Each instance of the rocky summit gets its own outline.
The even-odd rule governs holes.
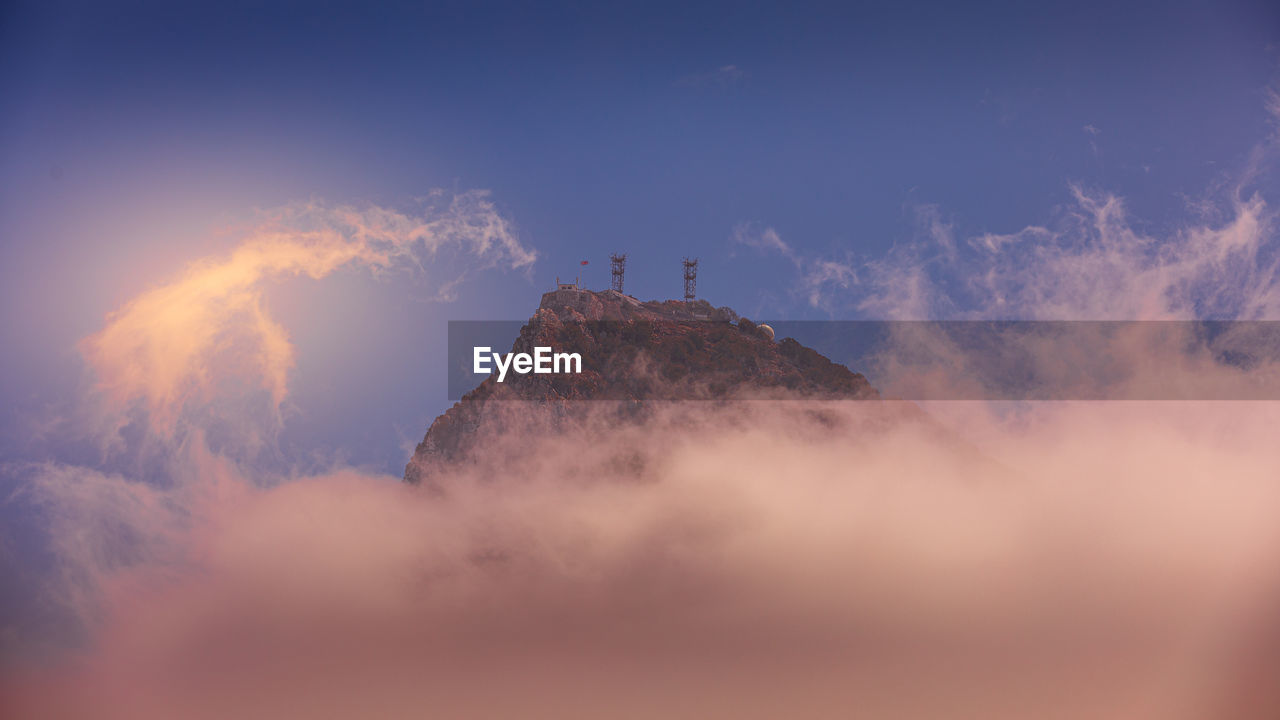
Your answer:
[[[481,430],[499,434],[515,412],[553,418],[549,428],[591,411],[598,419],[601,407],[608,407],[614,418],[635,420],[643,417],[646,403],[665,401],[726,402],[759,399],[879,399],[878,393],[864,377],[789,338],[775,340],[767,327],[759,326],[726,307],[717,308],[705,301],[641,301],[619,292],[561,288],[543,295],[539,308],[520,331],[512,346],[512,353],[530,353],[539,346],[582,355],[582,372],[575,374],[508,374],[501,384],[493,374],[434,421],[406,467],[405,480],[420,484],[446,466],[467,462],[484,443]]]

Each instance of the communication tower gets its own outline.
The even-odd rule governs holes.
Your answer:
[[[612,279],[611,288],[619,293],[623,293],[623,284],[626,260],[628,256],[624,253],[620,254],[615,253],[610,256],[611,261]]]
[[[696,280],[698,259],[689,260],[686,256],[683,261],[684,293],[684,300],[691,303],[696,297]]]

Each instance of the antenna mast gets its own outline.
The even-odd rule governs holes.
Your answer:
[[[689,302],[695,301],[696,296],[696,279],[698,259],[689,260],[686,256],[683,261],[684,293],[684,301]]]
[[[623,293],[623,284],[626,260],[628,256],[624,253],[620,254],[615,253],[610,256],[611,261],[612,279],[612,283],[611,288],[619,293]]]

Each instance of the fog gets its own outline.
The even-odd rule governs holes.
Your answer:
[[[1272,679],[1280,668],[1280,627],[1271,611],[1280,597],[1280,527],[1275,526],[1277,452],[1268,437],[1278,412],[1268,403],[1059,403],[1010,414],[969,413],[967,441],[901,408],[854,402],[819,405],[769,400],[723,410],[698,403],[666,407],[641,427],[586,423],[557,437],[507,435],[497,442],[518,443],[519,463],[462,470],[444,481],[442,494],[344,470],[265,488],[216,457],[196,451],[183,460],[201,482],[184,491],[123,496],[126,480],[49,471],[40,487],[58,502],[62,560],[77,571],[62,587],[92,588],[97,609],[89,647],[55,664],[10,673],[9,693],[18,717],[216,717],[396,715],[588,717],[828,715],[854,708],[875,716],[1228,717],[1279,705]],[[128,564],[111,560],[111,543],[127,545]]]

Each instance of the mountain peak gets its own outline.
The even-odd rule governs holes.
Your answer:
[[[726,307],[716,308],[706,301],[641,301],[617,291],[592,291],[564,285],[543,295],[537,311],[521,329],[512,346],[512,353],[530,353],[539,346],[582,356],[581,374],[509,374],[502,383],[492,374],[433,422],[406,468],[405,480],[416,484],[425,481],[443,466],[467,462],[485,446],[485,429],[498,433],[510,417],[510,405],[498,405],[498,401],[523,401],[526,413],[550,411],[555,419],[549,429],[599,403],[574,403],[570,401],[609,401],[618,407],[617,418],[636,420],[647,402],[696,400],[724,402],[758,399],[879,399],[879,395],[862,376],[790,338],[774,341],[771,329],[757,325]]]

